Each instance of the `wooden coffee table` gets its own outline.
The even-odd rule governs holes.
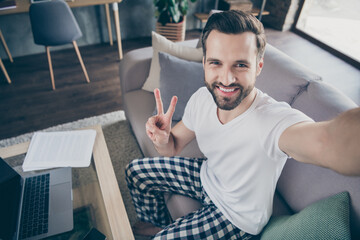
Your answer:
[[[72,168],[73,180],[73,199],[74,213],[84,209],[88,212],[88,226],[95,227],[109,239],[125,239],[134,239],[132,231],[121,195],[108,150],[103,133],[102,129],[100,125],[86,128],[96,130],[97,134],[93,150],[93,160],[89,168]],[[27,142],[0,149],[0,156],[11,164],[11,161],[16,162],[17,157],[23,159],[31,142]],[[76,223],[76,219],[74,219],[74,226]]]

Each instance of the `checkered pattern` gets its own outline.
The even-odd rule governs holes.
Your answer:
[[[200,169],[202,162],[206,159],[196,159],[177,157],[159,157],[155,158],[135,159],[126,168],[127,183],[130,190],[137,214],[141,221],[150,222],[157,226],[165,228],[155,236],[154,239],[249,239],[253,236],[242,231],[231,224],[212,202],[202,187],[200,179]],[[172,223],[167,210],[163,195],[167,192],[177,193],[188,196],[198,200],[202,202],[203,206],[202,208],[179,219]]]

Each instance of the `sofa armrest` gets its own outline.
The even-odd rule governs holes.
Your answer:
[[[149,74],[151,62],[153,51],[152,47],[148,47],[144,48],[138,49],[128,52],[120,62],[119,71],[121,88],[122,96],[123,96],[128,92],[141,89]]]

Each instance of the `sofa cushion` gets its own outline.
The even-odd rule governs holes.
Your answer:
[[[160,91],[161,93],[164,111],[167,111],[171,101],[172,96],[177,96],[178,100],[175,111],[173,116],[173,120],[177,121],[181,120],[184,112],[185,107],[189,99],[194,92],[204,85],[204,76],[203,65],[198,62],[194,62],[181,59],[159,51],[159,61],[161,69],[160,72]],[[156,107],[154,113],[156,113]]]
[[[278,191],[276,190],[274,195],[273,204],[273,209],[272,216],[290,215],[294,214],[294,213],[288,205],[284,199]]]
[[[175,43],[167,39],[159,34],[152,32],[152,42],[153,54],[151,62],[150,70],[149,75],[144,84],[142,88],[144,90],[152,92],[155,88],[159,88],[160,71],[159,60],[158,55],[159,51],[164,52],[183,59],[193,61],[202,61],[202,48],[196,48],[180,44]]]
[[[178,194],[167,193],[165,194],[164,195],[164,199],[172,220],[175,220],[188,214],[201,208],[203,206],[202,205],[198,200],[190,198],[190,197]]]
[[[284,216],[272,217],[262,232],[261,239],[265,240],[267,239],[271,240],[276,239],[318,239],[316,240],[325,239],[351,239],[349,221],[349,195],[346,191],[327,198],[316,202],[315,202],[298,213],[290,216]]]
[[[269,44],[267,44],[264,59],[264,65],[261,74],[257,78],[255,86],[272,97],[278,101],[284,101],[290,104],[294,101],[299,92],[309,84],[309,81],[316,81],[321,79],[321,77],[317,75],[279,50],[275,48]]]

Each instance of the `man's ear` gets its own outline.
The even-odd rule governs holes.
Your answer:
[[[205,68],[205,56],[203,56],[202,60],[203,68]]]
[[[264,63],[264,58],[261,58],[257,65],[256,76],[259,76],[262,70]]]

